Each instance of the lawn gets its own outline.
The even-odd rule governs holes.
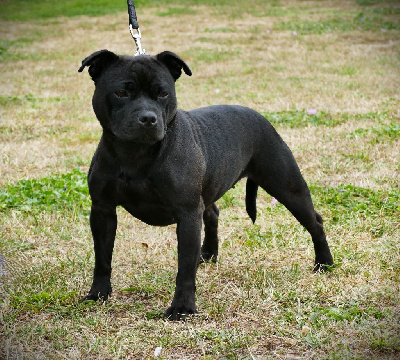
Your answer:
[[[241,182],[220,199],[220,257],[216,264],[201,264],[197,277],[197,304],[199,313],[185,322],[164,321],[162,317],[173,296],[177,264],[175,227],[149,227],[121,210],[113,259],[113,294],[107,303],[78,302],[89,291],[94,263],[93,247],[89,225],[90,200],[85,176],[102,131],[90,105],[94,86],[87,73],[77,73],[82,59],[101,48],[132,56],[136,49],[129,32],[125,1],[80,0],[0,0],[0,359],[399,359],[400,353],[400,8],[397,1],[361,0],[337,1],[253,0],[232,2],[226,1],[135,1],[144,49],[151,55],[168,49],[180,55],[194,72],[192,77],[182,76],[176,84],[180,109],[187,109],[214,104],[240,104],[256,109],[272,123],[290,147],[308,183],[317,210],[322,216],[336,266],[327,273],[313,273],[313,249],[310,237],[283,206],[260,190],[257,221],[253,226],[244,209],[245,182]]]

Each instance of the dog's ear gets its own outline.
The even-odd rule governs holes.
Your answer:
[[[102,50],[95,52],[83,60],[81,66],[77,72],[82,72],[85,67],[89,65],[89,71],[88,69],[89,74],[92,78],[94,80],[102,73],[105,68],[118,59],[118,55],[117,55],[110,51],[106,50]]]
[[[158,60],[164,64],[168,69],[172,76],[175,81],[180,77],[182,73],[182,69],[183,69],[186,75],[190,76],[193,74],[188,66],[179,56],[172,52],[168,51],[164,51],[156,56],[157,60]]]

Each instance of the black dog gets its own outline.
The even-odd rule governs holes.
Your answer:
[[[175,54],[167,51],[154,56],[119,56],[107,50],[102,50],[92,54],[83,61],[79,72],[89,65],[89,73],[96,84],[92,102],[95,113],[103,129],[103,134],[91,164],[88,176],[89,189],[92,201],[90,223],[94,241],[95,261],[93,283],[89,293],[83,300],[107,299],[112,290],[110,281],[112,253],[117,225],[116,208],[119,204],[135,217],[150,225],[163,226],[177,223],[178,253],[178,268],[175,293],[171,306],[166,310],[165,317],[178,320],[196,312],[195,301],[195,280],[198,263],[204,260],[216,261],[218,253],[218,241],[217,232],[219,212],[215,202],[236,183],[247,176],[246,193],[246,210],[253,222],[256,218],[256,200],[258,185],[285,206],[306,229],[311,234],[315,252],[315,270],[323,270],[333,262],[322,224],[322,218],[314,209],[309,190],[290,150],[269,122],[262,116],[251,109],[239,106],[211,106],[189,111],[178,110],[174,84],[183,71],[190,76],[191,71],[184,61]],[[205,226],[205,238],[201,247],[202,220]]]

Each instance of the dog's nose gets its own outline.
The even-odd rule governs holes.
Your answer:
[[[155,113],[150,111],[146,111],[139,116],[139,122],[144,126],[148,127],[152,127],[156,125],[157,123],[157,117]]]

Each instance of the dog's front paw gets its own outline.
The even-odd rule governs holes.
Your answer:
[[[194,305],[192,306],[183,305],[179,306],[175,306],[173,303],[166,311],[164,315],[164,319],[172,320],[173,321],[186,320],[189,316],[197,313],[197,311]]]
[[[106,284],[96,284],[94,282],[88,294],[81,299],[81,302],[88,301],[98,301],[98,300],[102,301],[106,301],[111,294],[112,292],[112,288],[110,283]]]
[[[332,258],[326,260],[325,261],[319,260],[316,259],[314,266],[314,272],[325,272],[331,270],[334,266]]]

